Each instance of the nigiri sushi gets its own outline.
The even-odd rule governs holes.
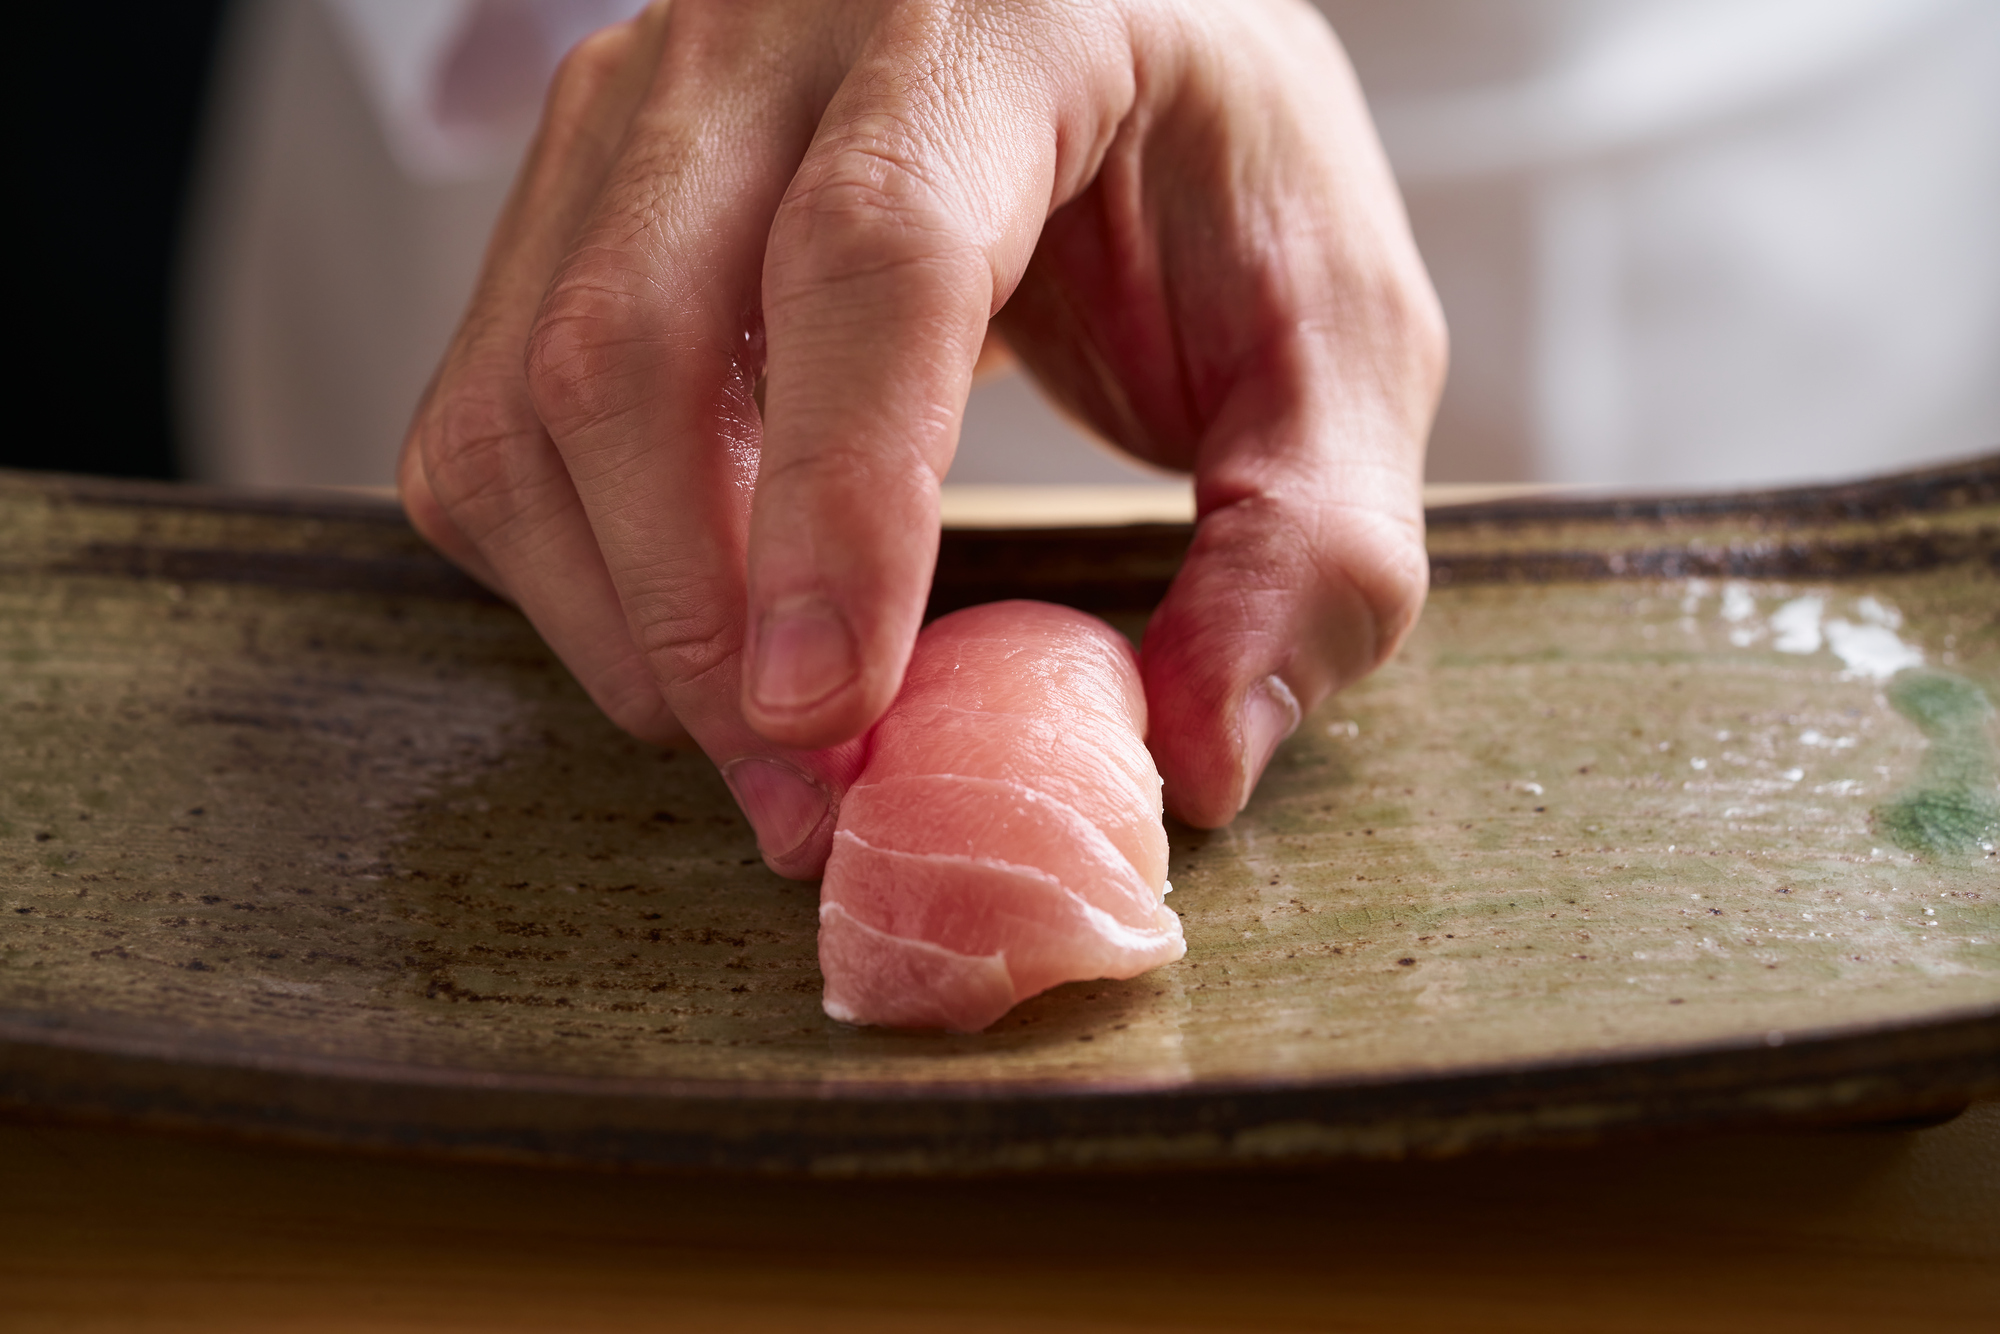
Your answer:
[[[822,885],[819,946],[826,1013],[845,1022],[968,1032],[985,1028],[1021,1000],[1068,980],[1132,977],[1186,953],[1180,919],[1163,901],[1167,856],[1159,775],[1144,744],[1146,701],[1132,650],[1111,627],[1081,611],[1015,600],[976,607],[941,618],[922,631],[895,704],[873,730],[866,765],[843,799]]]

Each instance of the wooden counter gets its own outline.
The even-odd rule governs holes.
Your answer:
[[[1524,1330],[1685,1331],[1987,1330],[2000,1314],[2000,1103],[1985,1103],[1939,1128],[1696,1138],[1650,1145],[1284,1171],[914,1182],[784,1182],[435,1163],[73,1127],[0,1124],[0,1327],[18,1334],[182,1331],[725,1331]]]

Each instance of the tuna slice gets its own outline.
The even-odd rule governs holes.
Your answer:
[[[942,618],[921,633],[900,695],[873,732],[867,765],[843,801],[822,888],[819,945],[826,1013],[849,1023],[976,1032],[1021,1000],[1065,981],[1136,975],[1185,954],[1180,919],[1163,904],[1167,855],[1159,775],[1143,742],[1147,707],[1132,652],[1117,632],[1091,616],[1053,605],[1016,601],[977,607]]]

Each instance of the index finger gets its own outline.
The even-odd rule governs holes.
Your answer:
[[[873,38],[836,93],[774,220],[764,267],[763,297],[770,357],[763,444],[749,545],[749,670],[742,699],[743,714],[764,736],[793,745],[824,745],[855,735],[878,718],[896,693],[921,620],[938,541],[938,487],[950,462],[988,320],[1017,283],[1051,207],[1089,178],[1131,95],[1130,57],[1116,37],[1071,17],[1038,32],[1035,49],[997,37],[980,16],[952,6],[907,6]]]

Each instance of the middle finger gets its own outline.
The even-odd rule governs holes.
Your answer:
[[[745,541],[762,431],[752,389],[762,368],[760,274],[768,224],[810,137],[839,63],[831,34],[803,42],[780,23],[727,5],[681,0],[669,16],[662,58],[596,206],[548,292],[529,343],[529,391],[567,466],[636,644],[681,722],[723,770],[775,870],[813,875],[827,855],[839,794],[858,768],[858,743],[807,753],[772,745],[745,724],[738,706],[745,605]]]

